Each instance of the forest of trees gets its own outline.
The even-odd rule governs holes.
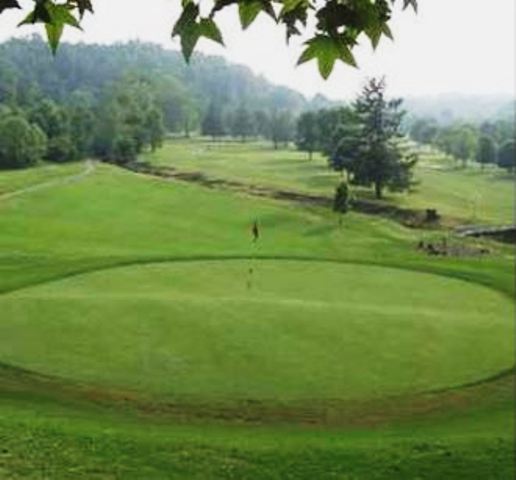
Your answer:
[[[301,112],[332,103],[320,95],[310,102],[299,93],[285,87],[273,85],[244,67],[228,64],[225,60],[215,57],[198,58],[187,66],[178,52],[168,51],[154,45],[138,43],[111,46],[63,44],[54,60],[45,44],[38,36],[27,40],[11,40],[0,46],[0,168],[16,168],[29,166],[40,160],[64,162],[91,156],[118,163],[132,162],[143,149],[158,149],[167,133],[189,136],[193,131],[213,137],[231,136],[245,141],[253,137],[267,138],[276,147],[292,140],[295,133],[295,119]]]

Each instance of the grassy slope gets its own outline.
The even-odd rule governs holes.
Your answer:
[[[52,182],[74,175],[81,173],[84,169],[83,163],[73,163],[60,166],[52,164],[46,164],[26,170],[12,171],[0,171],[0,197],[5,194],[18,190],[23,189],[46,182]]]
[[[146,158],[154,164],[173,166],[186,171],[202,171],[217,177],[282,188],[288,188],[313,193],[332,195],[339,175],[328,170],[325,158],[315,155],[313,162],[308,161],[306,154],[292,150],[274,151],[270,146],[261,144],[215,143],[199,141],[195,143],[176,140],[170,142],[161,150]],[[467,222],[505,224],[513,222],[514,217],[512,197],[513,189],[513,180],[497,169],[488,169],[484,172],[473,166],[465,170],[457,169],[447,159],[428,154],[422,156],[416,171],[416,179],[420,182],[411,194],[391,194],[388,199],[402,206],[420,208],[437,208],[441,213]],[[358,190],[358,194],[370,196],[370,192]]]
[[[513,474],[511,428],[507,425],[510,418],[506,409],[493,409],[489,411],[469,412],[468,416],[370,431],[338,431],[289,427],[239,427],[199,425],[172,425],[89,409],[21,401],[16,397],[16,401],[0,400],[0,438],[3,442],[0,457],[0,476],[9,479],[121,479],[125,480],[158,479],[191,480],[222,479],[274,480],[293,479],[299,480],[328,479],[352,480],[477,479],[509,480]]]
[[[14,386],[0,394],[0,476],[7,478],[192,478],[330,478],[353,479],[431,478],[506,479],[512,470],[511,389],[506,387],[480,395],[465,412],[464,417],[436,418],[420,423],[343,433],[282,427],[176,426],[153,416],[136,417],[68,399],[57,405],[19,387],[17,373],[12,380]],[[82,182],[35,193],[0,204],[0,288],[4,291],[87,270],[119,264],[197,256],[245,256],[254,253],[248,241],[249,223],[258,216],[265,228],[260,255],[333,258],[440,272],[492,286],[506,293],[513,292],[511,264],[505,253],[484,259],[449,259],[431,260],[413,251],[418,235],[386,221],[353,214],[346,218],[344,229],[335,228],[335,219],[327,214],[199,189],[193,186],[171,184],[139,177],[102,165],[96,174]],[[2,373],[3,385],[9,384],[9,374]]]

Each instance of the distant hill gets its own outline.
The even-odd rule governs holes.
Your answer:
[[[320,94],[311,101],[300,93],[284,86],[274,85],[263,77],[255,75],[248,67],[232,64],[220,57],[198,54],[187,66],[179,52],[167,50],[153,44],[134,42],[112,45],[62,44],[55,59],[50,54],[47,46],[38,35],[27,39],[13,39],[0,45],[0,104],[6,95],[5,90],[14,82],[24,93],[31,87],[37,89],[45,96],[61,102],[75,90],[90,91],[95,94],[127,73],[137,73],[155,77],[161,75],[172,76],[182,85],[186,92],[199,103],[200,110],[205,110],[210,102],[215,102],[226,106],[243,104],[250,109],[278,110],[287,109],[295,114],[303,110],[333,105],[331,101]]]

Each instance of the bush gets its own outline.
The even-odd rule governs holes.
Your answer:
[[[46,157],[47,161],[58,163],[63,163],[75,160],[78,155],[77,149],[69,136],[65,135],[62,135],[57,137],[51,138],[48,143],[48,147]]]
[[[125,135],[121,135],[116,138],[115,139],[113,144],[112,159],[116,164],[123,165],[133,162],[137,160],[137,146],[135,141],[132,137]]]
[[[347,213],[350,207],[350,192],[348,184],[345,182],[341,182],[338,186],[336,190],[334,201],[334,211],[342,213]]]
[[[8,169],[11,168],[25,168],[33,165],[40,161],[46,152],[47,142],[46,136],[40,128],[31,124],[23,117],[19,115],[9,115],[0,120],[0,168]]]

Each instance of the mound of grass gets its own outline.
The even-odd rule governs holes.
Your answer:
[[[331,263],[250,260],[147,265],[107,270],[24,290],[0,297],[0,309],[6,317],[0,324],[0,362],[59,377],[200,402],[254,400],[307,402],[317,400],[366,398],[436,389],[472,382],[511,367],[514,354],[510,299],[486,288],[445,277],[366,265],[338,265]]]

